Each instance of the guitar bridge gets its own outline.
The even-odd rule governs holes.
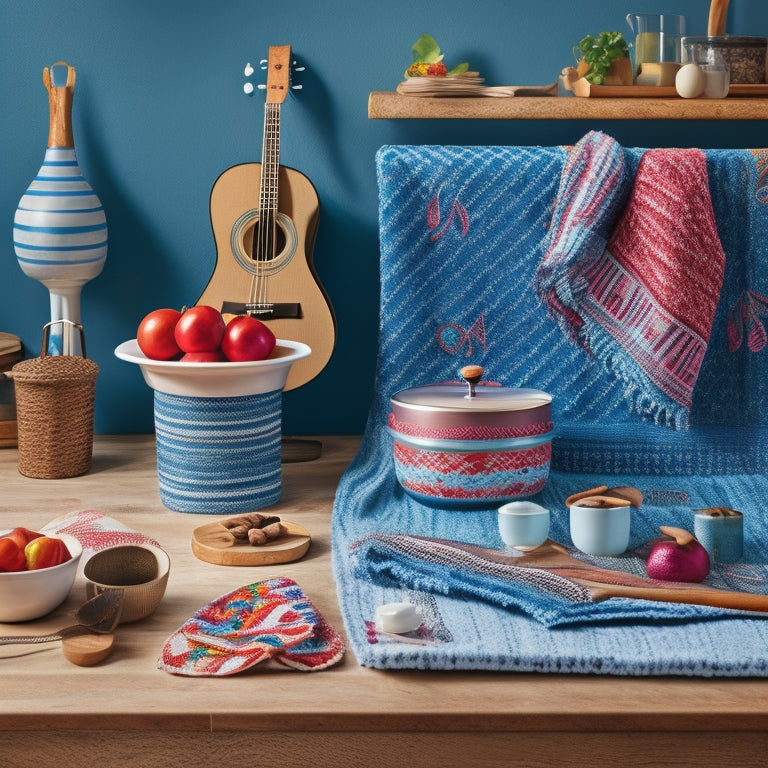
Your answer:
[[[224,301],[221,308],[222,314],[249,315],[261,320],[286,319],[300,319],[302,315],[300,303],[247,303]]]

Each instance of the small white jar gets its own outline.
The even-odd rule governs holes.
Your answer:
[[[597,556],[614,556],[622,554],[626,551],[629,541],[631,522],[631,506],[605,507],[582,506],[577,503],[570,506],[570,532],[573,543],[578,549],[586,554]]]

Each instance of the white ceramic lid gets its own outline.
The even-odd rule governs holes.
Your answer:
[[[434,384],[403,390],[392,396],[392,401],[406,408],[433,411],[466,411],[497,412],[524,411],[550,404],[552,400],[550,395],[537,389],[521,388],[512,388],[480,384],[475,387],[475,397],[468,397],[468,389],[467,385],[449,384]]]
[[[403,390],[391,396],[392,417],[397,421],[434,430],[473,427],[490,427],[495,428],[537,426],[543,432],[551,430],[551,395],[537,389],[521,388],[511,388],[481,381],[484,372],[481,366],[462,367],[460,374],[466,383],[450,383],[426,385]]]

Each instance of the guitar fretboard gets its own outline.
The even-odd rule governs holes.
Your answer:
[[[272,216],[277,212],[278,200],[278,176],[280,161],[280,104],[272,103],[267,103],[265,107],[262,158],[262,169],[260,185],[260,209],[262,221],[267,216]]]

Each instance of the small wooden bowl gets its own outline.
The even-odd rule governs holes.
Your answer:
[[[164,550],[148,544],[131,544],[108,547],[92,555],[84,565],[83,574],[86,580],[86,593],[89,598],[107,590],[121,590],[123,594],[123,606],[120,624],[127,623],[145,618],[154,612],[164,596],[170,571],[170,558]]]

